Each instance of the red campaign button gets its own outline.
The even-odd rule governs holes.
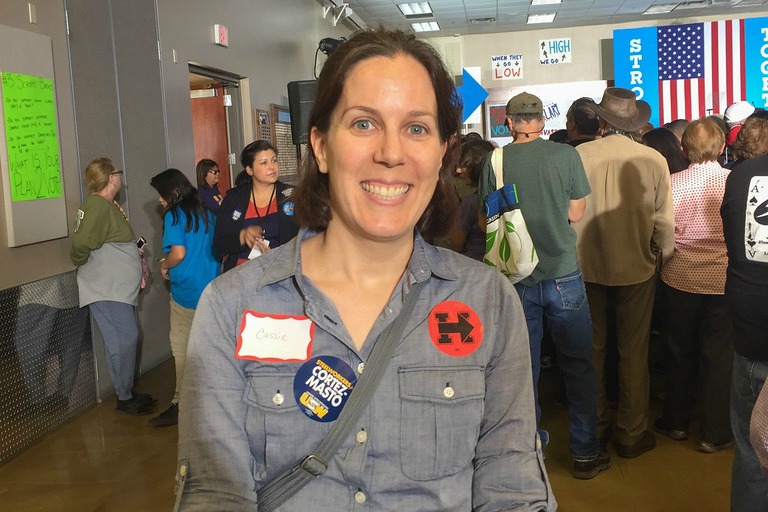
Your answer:
[[[453,301],[444,301],[433,308],[429,315],[428,324],[430,338],[437,349],[447,355],[455,357],[463,357],[471,354],[481,345],[483,336],[483,329],[480,319],[473,309],[464,303]]]

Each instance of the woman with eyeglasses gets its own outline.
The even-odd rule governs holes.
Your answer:
[[[217,212],[223,200],[223,197],[218,187],[219,177],[220,171],[218,165],[214,160],[208,159],[202,159],[196,164],[197,186],[197,190],[203,203],[207,205],[212,212]]]
[[[146,415],[152,412],[155,401],[150,395],[132,392],[139,335],[135,309],[142,279],[141,251],[125,213],[114,198],[122,187],[122,173],[109,158],[97,158],[88,164],[85,170],[85,179],[88,195],[78,209],[75,230],[70,255],[72,262],[78,267],[77,276],[80,307],[88,306],[103,338],[107,362],[107,368],[117,395],[117,410],[130,415]]]
[[[218,253],[224,255],[223,271],[227,271],[293,239],[298,232],[298,227],[293,218],[294,203],[290,197],[294,188],[278,180],[279,170],[276,148],[267,140],[256,140],[245,147],[241,154],[241,163],[244,169],[244,179],[237,178],[242,183],[229,191],[218,212],[218,218],[214,238],[214,247]]]

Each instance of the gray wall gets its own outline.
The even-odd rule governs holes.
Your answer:
[[[194,156],[188,74],[188,61],[244,76],[242,91],[247,111],[233,113],[243,122],[242,139],[231,141],[236,153],[253,135],[251,107],[266,108],[272,103],[287,105],[286,82],[312,77],[315,48],[322,37],[348,35],[351,29],[322,18],[322,7],[314,0],[233,0],[218,2],[200,0],[33,0],[37,13],[37,24],[29,24],[27,0],[3,0],[0,4],[0,24],[46,35],[53,39],[55,79],[65,196],[71,238],[75,213],[82,199],[81,171],[94,157],[109,156],[125,173],[126,188],[117,197],[128,214],[135,233],[147,237],[155,280],[139,300],[139,323],[143,334],[139,369],[142,373],[171,356],[168,341],[168,290],[155,261],[160,252],[161,222],[156,193],[149,185],[149,178],[168,167],[179,167],[194,181]],[[13,249],[0,245],[0,290],[72,270],[69,254],[70,237]],[[213,24],[225,24],[230,30],[230,48],[213,45]],[[104,397],[112,388],[105,371],[99,371],[99,389]],[[103,349],[96,343],[98,367],[104,369]],[[68,14],[69,38],[66,31],[65,8]],[[172,61],[176,49],[177,62]]]
[[[348,36],[350,31],[340,23],[337,27],[333,27],[330,19],[322,19],[322,6],[314,0],[229,0],[225,2],[214,2],[207,0],[158,0],[158,17],[166,107],[168,111],[168,135],[170,160],[181,169],[194,167],[194,157],[188,87],[188,62],[222,70],[248,78],[250,107],[268,110],[270,103],[288,105],[286,85],[289,81],[313,78],[313,61],[318,42],[324,37]],[[228,27],[230,43],[228,49],[213,44],[213,24],[222,24]],[[253,138],[247,136],[247,140],[232,143],[236,153]],[[252,113],[247,113],[247,129],[252,127]],[[322,52],[319,57],[318,72],[324,59]],[[173,62],[173,50],[176,50],[178,62]]]
[[[0,4],[0,24],[51,37],[54,63],[54,75],[60,145],[64,195],[66,203],[67,224],[71,233],[76,211],[80,201],[79,168],[76,146],[74,124],[75,113],[72,97],[64,13],[61,0],[43,0],[34,2],[37,9],[37,24],[29,24],[27,1],[19,0],[2,0]],[[68,271],[73,268],[69,258],[70,239],[66,238],[8,249],[6,242],[4,211],[0,208],[0,290]]]

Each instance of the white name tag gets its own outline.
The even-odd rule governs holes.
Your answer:
[[[307,360],[311,357],[312,345],[315,324],[305,316],[271,315],[250,311],[245,311],[242,318],[235,357],[239,359],[278,362],[302,362]]]

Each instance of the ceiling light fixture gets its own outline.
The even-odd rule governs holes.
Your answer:
[[[440,29],[439,25],[435,22],[423,22],[421,23],[411,23],[412,28],[416,32],[422,32],[439,31]]]
[[[417,2],[415,3],[408,3],[398,4],[398,7],[401,12],[407,19],[428,17],[432,17],[433,12],[429,3],[427,2]]]
[[[688,9],[697,9],[704,8],[711,5],[711,0],[698,0],[694,1],[688,1],[680,3],[675,9],[677,10]]]
[[[679,5],[676,3],[672,4],[664,4],[654,5],[650,6],[647,10],[643,12],[644,15],[663,14],[668,13],[675,9]]]
[[[548,14],[530,14],[527,19],[527,24],[531,24],[552,23],[556,15],[556,13],[550,13]]]
[[[562,0],[531,0],[531,6],[546,5],[558,4],[562,3]]]
[[[737,1],[739,0],[735,1],[732,1],[731,4],[732,7],[741,7],[761,5],[767,2],[765,1],[767,0],[743,0]]]

